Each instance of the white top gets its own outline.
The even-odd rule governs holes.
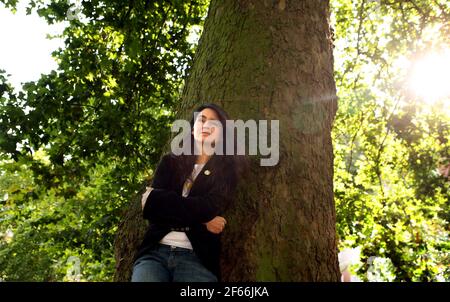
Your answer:
[[[191,244],[185,232],[171,231],[165,237],[161,239],[160,243],[163,244],[179,247],[190,249],[193,249]],[[190,178],[185,181],[183,188],[182,196],[187,197],[194,181],[204,166],[206,164],[195,164]]]

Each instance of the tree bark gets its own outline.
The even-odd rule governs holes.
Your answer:
[[[118,228],[114,245],[114,250],[116,265],[114,281],[123,282],[127,282],[131,280],[131,276],[133,263],[132,262],[135,254],[145,234],[145,232],[148,226],[148,222],[143,219],[141,204],[141,196],[146,190],[144,186],[134,198],[126,212]]]
[[[248,0],[220,1],[212,0],[192,68],[184,87],[178,117],[187,119],[197,105],[211,101],[222,106],[233,119],[279,120],[280,134],[280,162],[274,167],[259,167],[259,158],[253,158],[251,169],[251,178],[241,183],[234,205],[226,214],[228,223],[223,235],[222,273],[224,281],[340,281],[340,275],[338,266],[335,222],[335,207],[333,195],[333,153],[331,137],[331,130],[337,107],[336,89],[333,74],[332,40],[329,24],[329,1],[307,0]],[[141,229],[142,223],[137,226],[132,214],[128,214],[128,228],[123,228],[116,245],[117,259],[130,257],[130,244],[123,240],[128,232],[137,232],[132,228]],[[118,269],[115,280],[127,280],[130,274]],[[122,261],[123,268],[131,265]]]

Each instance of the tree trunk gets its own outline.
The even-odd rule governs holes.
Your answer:
[[[339,281],[340,277],[338,265],[333,192],[333,154],[331,138],[331,129],[337,107],[336,89],[333,74],[332,44],[329,23],[329,1],[307,0],[250,0],[218,1],[212,0],[189,78],[185,84],[179,111],[179,118],[187,118],[198,104],[212,102],[220,104],[230,115],[232,119],[279,120],[280,134],[280,162],[274,167],[263,167],[259,165],[259,159],[252,162],[250,179],[242,182],[234,205],[226,215],[228,223],[223,235],[222,273],[224,281]],[[129,245],[118,237],[117,259],[130,257]],[[136,221],[130,219],[128,229],[122,228],[122,238],[128,238],[127,232],[136,232]],[[130,274],[118,269],[115,280],[127,280]],[[130,264],[122,261],[122,265],[129,268]]]
[[[148,222],[143,219],[141,204],[141,197],[145,190],[145,186],[144,186],[133,200],[129,208],[126,212],[122,221],[118,227],[118,232],[117,232],[114,246],[115,252],[116,268],[114,278],[115,281],[125,282],[131,280],[132,267],[133,263],[132,262],[135,254],[145,234],[145,232],[148,226]]]

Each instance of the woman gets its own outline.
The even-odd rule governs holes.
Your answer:
[[[172,153],[164,155],[156,170],[152,184],[142,198],[143,216],[151,223],[135,258],[132,277],[132,281],[193,282],[215,282],[220,280],[220,236],[228,221],[221,215],[232,200],[237,184],[238,179],[246,162],[241,156],[226,154],[226,121],[228,117],[225,111],[215,104],[205,104],[194,110],[200,114],[194,115],[190,123],[192,131],[187,139],[191,142],[191,153],[177,156]],[[218,145],[224,151],[219,154]]]

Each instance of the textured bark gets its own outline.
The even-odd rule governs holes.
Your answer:
[[[141,204],[141,197],[145,190],[145,185],[133,200],[125,214],[118,228],[118,232],[117,232],[114,246],[115,250],[115,254],[116,266],[114,280],[123,282],[130,281],[132,271],[133,259],[139,245],[143,239],[146,230],[148,226],[148,222],[143,219]]]
[[[333,196],[333,154],[331,138],[331,129],[337,106],[336,90],[333,75],[332,41],[329,25],[329,1],[307,0],[250,0],[218,1],[212,0],[203,34],[199,42],[195,59],[184,88],[178,116],[185,119],[199,103],[211,102],[220,103],[233,119],[280,120],[280,161],[275,167],[259,167],[259,159],[252,161],[251,178],[241,183],[238,196],[233,207],[226,215],[228,222],[223,238],[222,268],[224,281],[339,281],[335,224],[335,206]],[[120,242],[115,251],[124,257],[123,249],[129,250],[129,243]],[[130,227],[123,234],[137,227],[132,214],[127,217]],[[121,270],[115,278],[124,281],[127,276]]]

